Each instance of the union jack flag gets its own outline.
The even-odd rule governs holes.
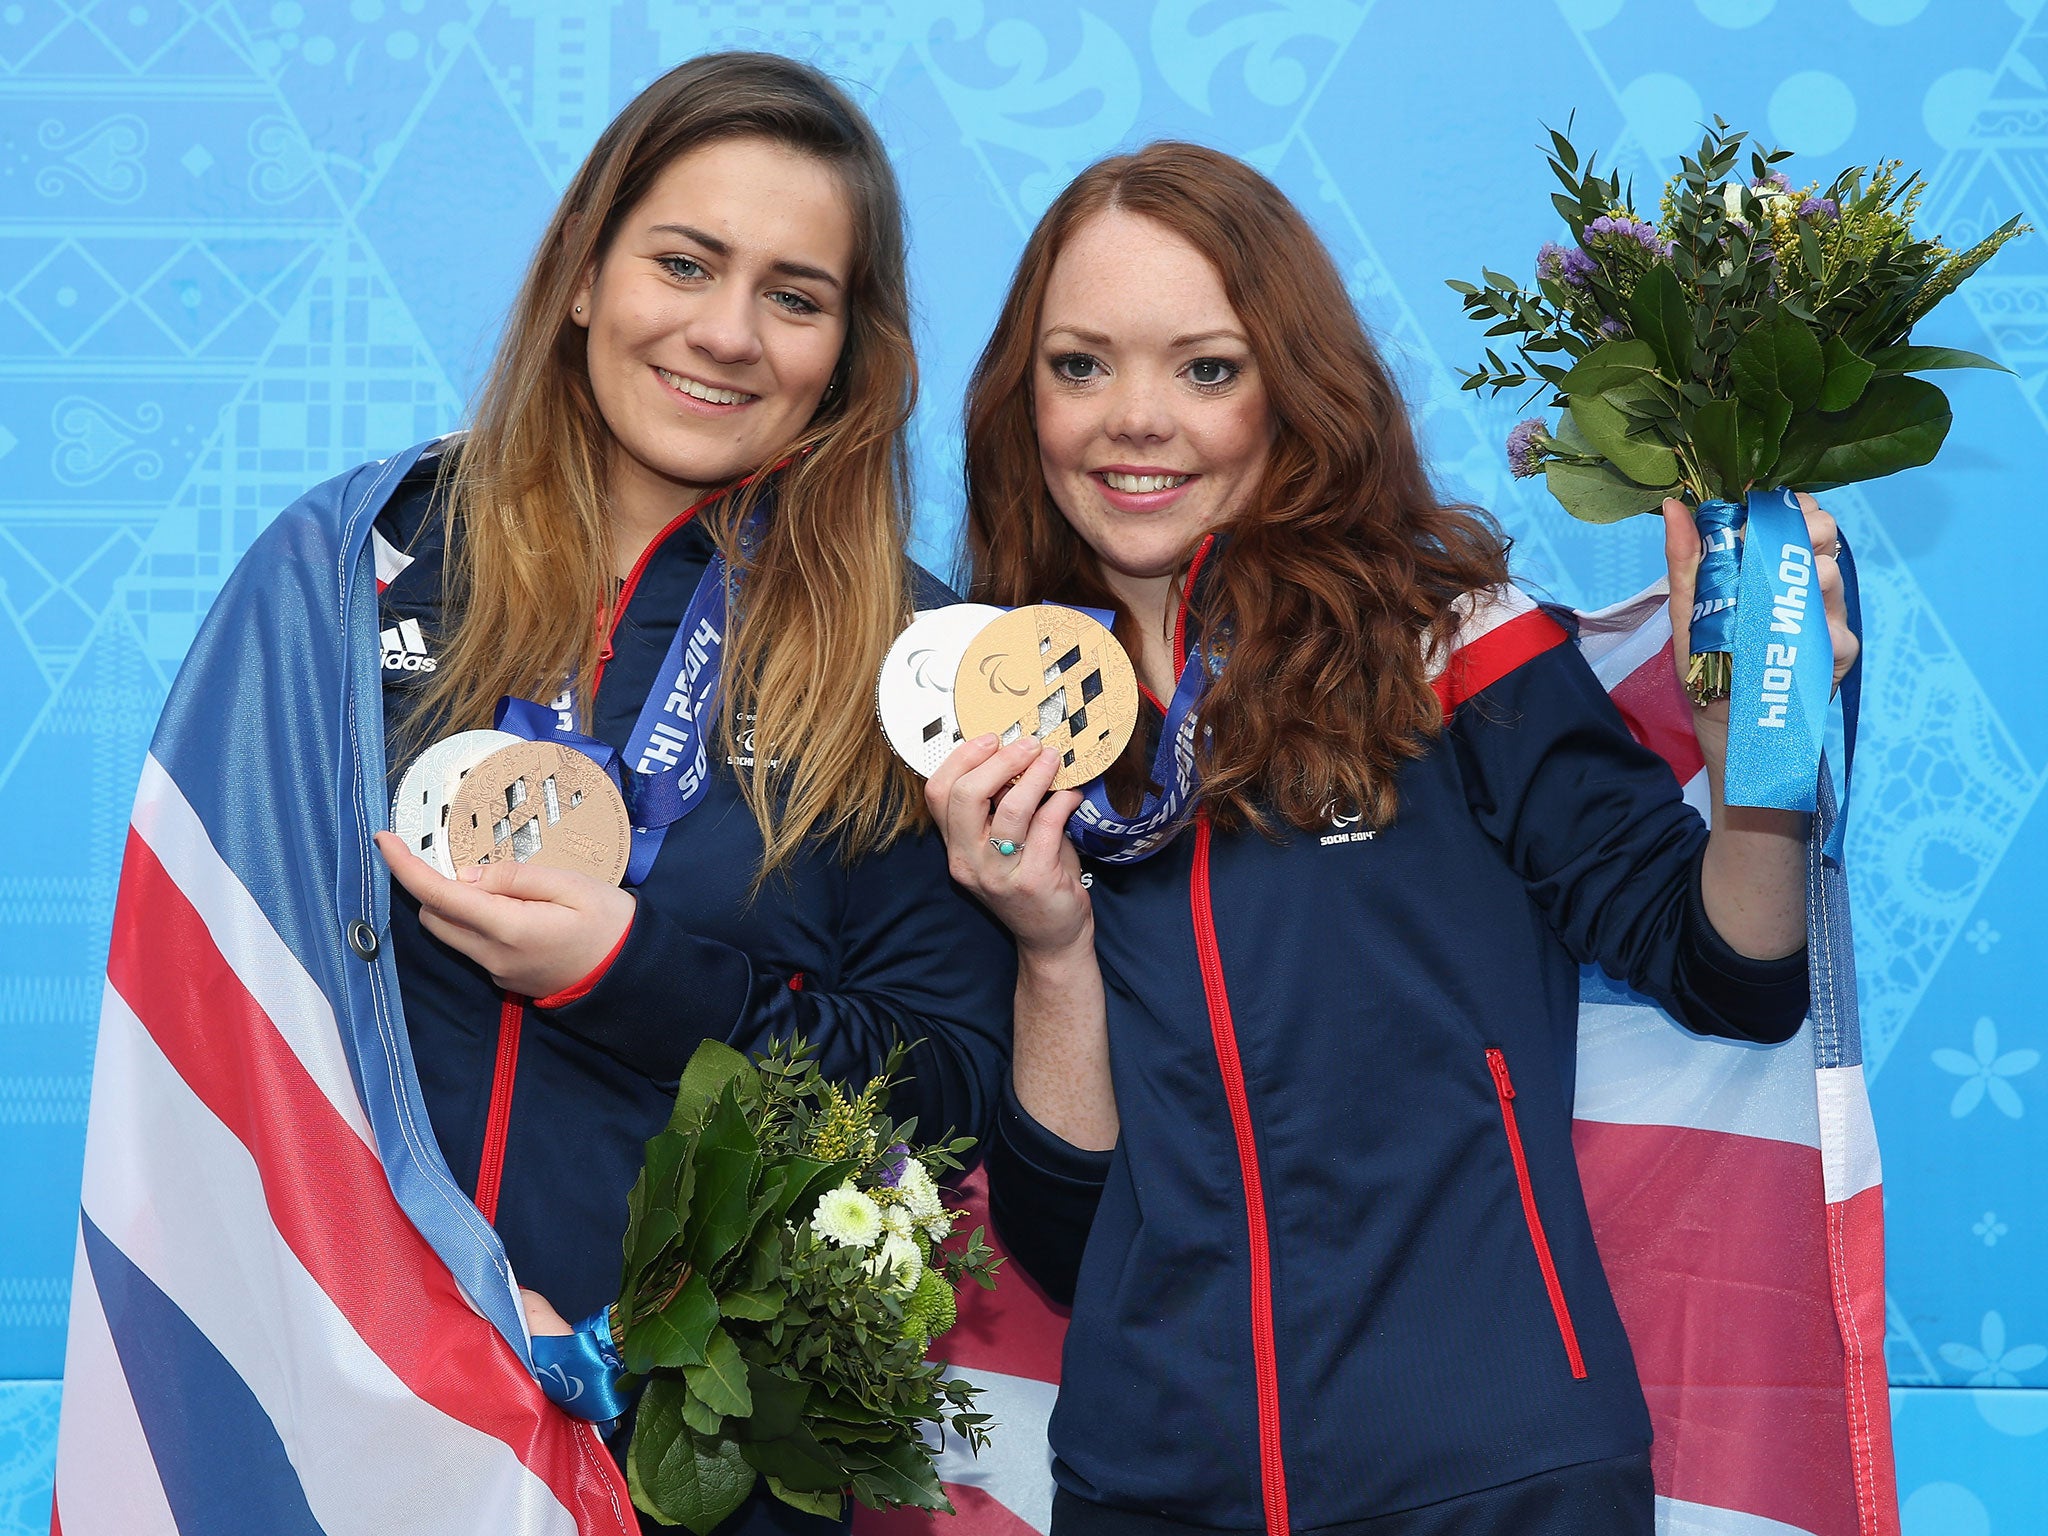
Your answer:
[[[520,1536],[638,1536],[628,1492],[593,1429],[553,1408],[534,1381],[513,1278],[497,1239],[449,1176],[420,1106],[384,932],[388,893],[368,838],[385,819],[375,558],[369,551],[370,520],[420,449],[322,485],[267,529],[221,595],[178,679],[142,773],[121,875],[98,1041],[70,1320],[52,1530],[75,1536],[335,1536],[488,1531]]]
[[[1787,1045],[1766,1047],[1697,1036],[1593,968],[1582,975],[1574,1138],[1598,1245],[1634,1350],[1653,1421],[1659,1532],[1669,1536],[1898,1536],[1884,1353],[1882,1195],[1877,1150],[1863,1076],[1845,885],[1815,836],[1808,855],[1812,1004],[1807,1024]],[[988,1391],[981,1405],[1001,1422],[993,1449],[978,1460],[950,1452],[941,1469],[962,1519],[859,1513],[854,1536],[1017,1536],[1049,1529],[1052,1489],[1044,1432],[1058,1384],[1064,1317],[1013,1268],[993,1295],[971,1289],[942,1348]],[[1707,812],[1707,777],[1673,660],[1665,589],[1660,585],[1621,605],[1579,617],[1579,645],[1638,739],[1666,760],[1694,808]],[[1460,638],[1484,644],[1483,627]],[[1823,817],[1835,814],[1824,787]]]

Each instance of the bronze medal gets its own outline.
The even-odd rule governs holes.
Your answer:
[[[631,827],[621,794],[592,759],[577,750],[549,741],[522,741],[495,751],[472,768],[456,790],[448,813],[449,853],[457,871],[466,866],[510,862],[578,871],[615,885],[625,873],[631,849]]]
[[[1045,604],[1021,607],[992,621],[968,644],[956,673],[953,701],[963,738],[995,733],[1004,744],[1030,734],[1061,753],[1062,767],[1051,783],[1054,790],[1077,787],[1098,778],[1117,760],[1135,729],[1138,707],[1137,683],[1131,661],[1108,629],[1087,615],[1065,606]]]

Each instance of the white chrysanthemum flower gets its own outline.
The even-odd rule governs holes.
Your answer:
[[[913,1219],[923,1220],[941,1209],[940,1197],[935,1183],[921,1161],[913,1158],[907,1161],[896,1187],[904,1195]]]
[[[900,1205],[891,1205],[882,1209],[880,1218],[881,1228],[887,1235],[908,1238],[912,1233],[912,1218],[908,1210]]]
[[[934,1243],[942,1242],[951,1234],[955,1219],[955,1213],[942,1208],[933,1214],[923,1218],[917,1223],[918,1229],[927,1239]]]
[[[875,1202],[848,1183],[827,1192],[821,1197],[812,1217],[812,1226],[820,1235],[839,1245],[864,1249],[873,1245],[882,1232],[882,1216]]]
[[[886,1279],[893,1288],[908,1290],[914,1288],[923,1274],[925,1266],[923,1255],[918,1244],[907,1236],[891,1234],[884,1238],[879,1248],[867,1261],[870,1272]]]
[[[1723,189],[1724,204],[1727,216],[1731,218],[1741,217],[1742,212],[1743,188],[1740,182],[1731,181],[1724,184]]]

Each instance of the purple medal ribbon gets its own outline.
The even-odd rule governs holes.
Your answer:
[[[1138,863],[1161,850],[1182,827],[1200,788],[1194,753],[1199,724],[1195,709],[1208,685],[1223,669],[1222,648],[1211,650],[1198,640],[1189,650],[1170,701],[1149,772],[1147,790],[1136,814],[1127,818],[1112,807],[1102,778],[1085,787],[1082,802],[1067,822],[1067,834],[1084,856],[1112,864]]]

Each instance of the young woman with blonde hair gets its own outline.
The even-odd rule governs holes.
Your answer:
[[[653,83],[604,131],[542,238],[469,431],[414,467],[378,515],[383,625],[402,642],[383,675],[391,773],[448,733],[489,725],[500,698],[528,699],[626,757],[629,785],[673,769],[694,801],[649,848],[641,832],[628,887],[510,862],[448,880],[388,832],[378,844],[408,899],[394,903],[392,930],[405,1017],[426,1109],[450,1171],[495,1226],[518,1278],[574,1319],[615,1298],[626,1201],[645,1139],[665,1122],[682,1065],[707,1036],[747,1048],[801,1035],[833,1076],[862,1080],[897,1042],[919,1041],[901,1109],[931,1129],[985,1130],[1005,1057],[1012,954],[1000,929],[952,887],[908,775],[872,721],[872,677],[915,605],[947,599],[907,558],[905,428],[915,391],[901,209],[885,151],[859,111],[814,69],[774,56],[726,53],[692,60]],[[647,726],[689,695],[703,759],[665,754]],[[757,1498],[730,1528],[802,1525],[805,1518]]]
[[[1725,704],[1694,721],[1715,789],[1710,835],[1658,759],[1636,743],[1559,622],[1509,585],[1505,541],[1484,515],[1442,502],[1429,483],[1405,409],[1326,251],[1278,188],[1236,159],[1167,142],[1090,167],[1051,205],[1028,244],[968,397],[966,460],[974,596],[996,604],[1051,600],[1112,608],[1153,710],[1105,795],[1047,794],[1058,760],[1032,743],[966,742],[926,786],[957,876],[1005,920],[1019,942],[1013,1079],[989,1158],[993,1216],[1017,1259],[1074,1308],[1054,1418],[1055,1536],[1314,1530],[1370,1536],[1649,1536],[1649,1418],[1586,1216],[1570,1139],[1579,964],[1596,961],[1702,1031],[1775,1042],[1797,1029],[1805,1007],[1804,819],[1721,804]],[[1677,504],[1666,508],[1674,619],[1682,649],[1698,540]],[[1852,657],[1826,515],[1808,507],[1841,673]]]

